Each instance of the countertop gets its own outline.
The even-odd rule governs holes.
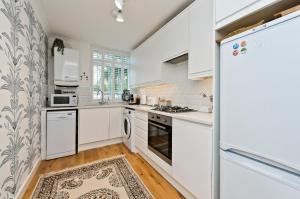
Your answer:
[[[103,108],[109,108],[120,107],[124,107],[125,104],[123,103],[114,103],[112,104],[106,104],[102,105],[98,104],[82,105],[81,105],[74,107],[45,107],[41,108],[41,111],[45,111],[60,110],[71,110],[82,109],[86,109]]]
[[[158,111],[151,110],[153,109],[153,107],[144,105],[124,105],[124,107],[132,108],[136,110],[155,113],[162,115],[165,115],[174,118],[189,121],[197,123],[205,124],[211,126],[213,125],[213,114],[211,113],[197,112],[176,113],[169,113]]]
[[[81,105],[74,107],[45,107],[40,110],[45,111],[62,110],[87,109],[104,108],[125,107],[131,108],[136,110],[155,113],[168,116],[174,118],[193,122],[198,123],[204,124],[212,126],[213,124],[213,114],[211,113],[196,112],[176,113],[169,113],[158,111],[151,110],[153,109],[153,107],[145,105],[130,105],[122,103],[112,103],[114,104],[109,104],[101,105],[97,104],[87,105]]]

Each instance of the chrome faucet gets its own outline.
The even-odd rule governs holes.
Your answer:
[[[104,93],[100,88],[97,92],[97,96],[98,96],[100,92],[101,94],[101,101],[99,101],[99,104],[104,104],[105,103],[104,100]]]

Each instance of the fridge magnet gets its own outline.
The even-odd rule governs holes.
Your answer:
[[[241,50],[241,54],[246,54],[247,52],[247,48],[242,48]]]
[[[239,54],[239,50],[234,50],[233,52],[233,56],[237,56]]]
[[[241,43],[241,47],[246,47],[247,46],[247,42],[246,41],[242,41]]]
[[[233,45],[233,49],[238,49],[239,48],[239,44],[237,43],[236,43]]]

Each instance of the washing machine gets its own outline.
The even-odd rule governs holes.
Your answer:
[[[134,141],[134,118],[135,110],[131,108],[125,108],[123,114],[123,127],[122,132],[123,138],[123,142],[128,149],[132,152],[136,152]]]

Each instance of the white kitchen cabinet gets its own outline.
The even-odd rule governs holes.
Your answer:
[[[146,121],[144,121],[140,119],[136,118],[135,121],[135,126],[139,128],[144,131],[148,131],[148,122]]]
[[[122,137],[122,120],[123,108],[110,108],[109,121],[109,139],[118,138]]]
[[[184,54],[188,53],[188,36],[189,38],[188,30],[189,32],[188,25],[189,16],[188,8],[178,15],[144,42],[131,53],[131,86],[135,87],[147,85],[157,85],[161,84],[166,83],[172,78],[174,70],[171,64],[164,63],[164,62]]]
[[[174,58],[184,54],[188,52],[188,26],[189,14],[188,9],[186,9],[180,13],[163,27],[161,30],[161,40],[160,45],[162,49],[162,61],[167,61]]]
[[[137,48],[132,52],[131,57],[132,66],[131,67],[131,86],[135,87],[136,86],[145,84],[158,83],[162,80],[161,75],[162,77],[162,72],[161,51],[161,47],[160,45],[161,41],[160,32],[158,32],[153,35]]]
[[[275,3],[281,0],[227,0],[216,0],[216,29],[219,29],[227,25],[244,17],[262,9]]]
[[[147,69],[147,64],[145,60],[146,58],[146,51],[143,44],[131,52],[131,56],[130,77],[130,83],[131,87],[141,84],[144,82],[141,76],[145,76]]]
[[[138,67],[140,64],[140,60],[139,58],[140,54],[140,50],[141,49],[137,48],[131,52],[130,59],[130,63],[129,78],[130,76],[129,81],[130,87],[133,88],[138,84],[137,76],[141,71],[140,67]]]
[[[141,111],[137,111],[135,112],[134,127],[135,145],[137,149],[146,155],[148,154],[148,114],[149,113]]]
[[[108,108],[96,108],[94,109],[80,109],[79,112],[79,144],[85,144],[95,142],[97,142],[109,139],[109,119],[110,119],[109,115],[110,109]]]
[[[213,136],[212,133],[212,127],[210,126],[194,123],[177,119],[173,119],[173,134],[172,143],[173,147],[172,158],[172,172],[173,178],[177,181],[194,195],[197,197],[195,198],[212,199],[212,151],[213,150],[212,141]]]
[[[189,50],[188,73],[189,79],[198,79],[203,77],[212,76],[213,70],[214,60],[215,54],[214,47],[215,49],[214,22],[214,6],[212,0],[197,0],[188,8],[190,9],[189,20]]]
[[[147,141],[146,141],[142,138],[139,136],[135,136],[135,146],[138,150],[139,153],[139,151],[146,155],[148,155],[148,148],[147,144],[148,145]],[[140,129],[136,130],[139,132],[140,132]]]

